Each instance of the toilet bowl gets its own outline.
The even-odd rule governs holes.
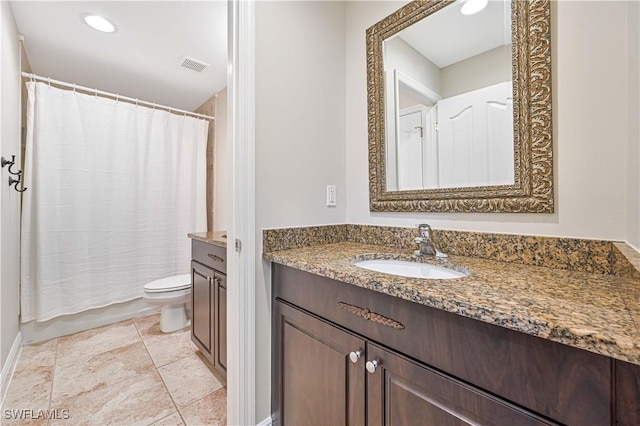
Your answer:
[[[191,274],[183,274],[152,281],[144,285],[143,300],[150,304],[161,306],[160,327],[161,331],[167,333],[182,329],[190,324],[187,314],[186,305],[190,302],[191,288]]]

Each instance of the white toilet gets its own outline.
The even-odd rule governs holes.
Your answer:
[[[143,300],[150,304],[161,306],[160,328],[162,332],[169,333],[187,327],[190,323],[187,313],[186,305],[190,302],[191,290],[191,274],[184,274],[165,278],[153,281],[144,285]]]

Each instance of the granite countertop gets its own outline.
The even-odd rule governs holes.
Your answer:
[[[467,277],[445,280],[433,280],[401,277],[362,269],[353,265],[355,259],[380,258],[418,259],[411,250],[401,250],[389,247],[349,242],[341,242],[265,253],[264,257],[270,261],[435,308],[439,309],[640,365],[640,280],[634,278],[534,266],[463,256],[451,256],[447,259],[438,259],[428,256],[421,256],[420,261],[437,265],[467,269],[471,272]]]
[[[226,231],[216,231],[212,232],[188,233],[189,238],[200,241],[210,244],[225,248],[227,247],[227,235]]]

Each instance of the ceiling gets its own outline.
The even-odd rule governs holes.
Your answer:
[[[33,72],[42,76],[159,104],[192,111],[227,85],[227,27],[226,1],[11,1],[11,6],[19,32],[24,36],[25,49]],[[83,14],[98,14],[110,20],[118,29],[110,34],[98,32],[84,23]],[[200,73],[180,66],[184,55],[212,64]]]
[[[401,38],[437,66],[443,68],[450,65],[500,46],[511,44],[511,6],[510,1],[489,1],[487,7],[478,13],[471,15],[461,15],[460,10],[461,4],[456,2],[423,19],[397,34]]]

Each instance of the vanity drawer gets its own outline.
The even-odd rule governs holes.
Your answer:
[[[208,266],[222,273],[226,273],[226,248],[207,243],[197,240],[192,240],[192,259],[206,266]]]
[[[612,419],[611,406],[611,360],[606,357],[508,329],[419,304],[277,264],[272,264],[273,297],[284,300],[373,341],[450,375],[556,421],[566,424],[610,424]]]

